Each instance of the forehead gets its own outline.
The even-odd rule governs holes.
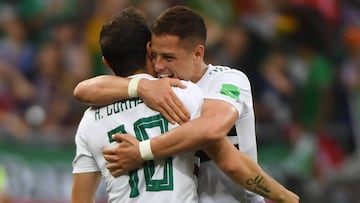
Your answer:
[[[180,39],[176,36],[169,35],[157,36],[153,34],[151,40],[151,47],[152,51],[162,53],[171,53],[175,54],[184,52],[186,50],[181,46]]]

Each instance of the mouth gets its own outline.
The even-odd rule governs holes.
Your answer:
[[[175,76],[172,74],[158,74],[158,78],[163,78],[167,77],[171,78]]]

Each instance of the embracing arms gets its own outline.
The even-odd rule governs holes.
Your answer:
[[[162,135],[151,139],[151,148],[155,157],[164,157],[185,151],[193,151],[204,147],[211,142],[217,141],[225,137],[236,121],[238,115],[237,110],[227,103],[223,101],[210,99],[205,99],[202,108],[200,117],[189,122],[185,123],[178,127],[167,132]],[[187,139],[183,139],[185,135]],[[226,114],[222,113],[226,111]]]
[[[151,139],[150,144],[152,153],[156,158],[168,156],[179,152],[198,149],[201,148],[205,149],[209,156],[212,157],[220,169],[224,171],[228,176],[241,185],[248,189],[264,196],[282,203],[297,203],[299,199],[297,195],[288,190],[269,176],[253,161],[244,154],[235,149],[231,143],[227,144],[226,134],[233,125],[238,117],[238,111],[229,103],[219,100],[208,99],[204,101],[200,117],[189,122],[184,123],[180,127],[173,129],[158,137]],[[138,168],[143,163],[139,150],[139,141],[133,137],[128,135],[116,134],[115,139],[122,142],[118,144],[118,147],[103,149],[104,157],[108,162],[107,167],[114,176],[118,176],[132,169]],[[146,94],[153,94],[153,99],[159,97],[160,88],[155,88],[150,86],[157,81],[151,81],[142,79],[139,84],[138,93],[145,101],[148,96],[143,96]],[[116,93],[120,91],[119,87],[115,87],[113,82],[109,88],[115,88]],[[172,92],[170,83],[167,84],[169,92]],[[127,89],[127,84],[123,83],[123,88]],[[157,98],[165,102],[167,100]],[[125,91],[125,97],[128,91]],[[170,94],[166,95],[171,98]],[[148,91],[144,91],[147,87]],[[156,97],[154,93],[157,92]]]
[[[151,139],[151,150],[156,158],[161,157],[168,156],[179,152],[203,148],[209,157],[211,157],[219,168],[228,176],[233,180],[245,188],[280,203],[299,203],[299,197],[287,189],[263,171],[260,166],[246,155],[235,148],[225,135],[227,132],[226,128],[230,129],[237,118],[237,110],[233,107],[225,102],[214,100],[205,100],[202,113],[200,117],[171,130],[160,136]],[[121,134],[116,134],[115,139],[122,142],[115,148],[104,149],[104,157],[108,162],[107,167],[114,176],[118,176],[126,172],[130,169],[137,168],[143,163],[139,151],[139,141],[132,136]],[[219,112],[211,110],[216,106]],[[224,116],[223,111],[229,112]],[[218,126],[223,126],[223,131]]]
[[[79,100],[84,103],[92,105],[105,105],[124,99],[129,98],[127,91],[119,91],[119,89],[127,90],[130,79],[128,78],[121,78],[116,76],[110,75],[101,75],[79,82],[75,88],[73,93],[75,98]]]
[[[243,153],[237,150],[227,138],[224,138],[216,142],[213,142],[204,149],[206,153],[226,175],[239,184],[248,190],[256,193],[264,197],[275,201],[279,203],[299,203],[299,197],[294,193],[287,189],[262,170],[261,167],[246,155]]]
[[[158,111],[166,118],[170,121],[178,121],[179,125],[183,123],[182,128],[167,132],[165,135],[151,141],[151,147],[155,157],[164,157],[171,154],[189,150],[194,150],[205,146],[209,142],[226,136],[228,129],[231,129],[237,118],[237,111],[232,106],[225,102],[218,100],[205,100],[202,109],[201,118],[193,120],[193,124],[184,123],[189,120],[189,114],[181,101],[172,90],[171,86],[186,88],[179,79],[167,78],[163,78],[158,80],[154,80],[140,79],[138,86],[138,94],[148,106]],[[102,75],[80,82],[74,90],[74,96],[84,103],[102,105],[108,104],[123,99],[129,98],[128,90],[129,79],[116,76],[106,75]],[[197,136],[188,136],[192,139],[183,139],[183,135],[187,135],[191,133]],[[222,112],[229,112],[225,114]]]
[[[137,88],[137,93],[145,102],[149,107],[158,111],[171,123],[175,123],[176,122],[180,124],[189,120],[189,113],[181,101],[172,90],[171,87],[174,86],[182,88],[187,88],[180,80],[172,78],[161,78],[163,79],[156,80],[140,79]],[[126,78],[110,75],[100,75],[80,82],[75,88],[73,93],[75,98],[84,103],[92,105],[106,105],[120,100],[129,99],[128,89],[130,78]]]
[[[210,143],[214,142],[226,137],[227,134],[234,124],[238,116],[237,110],[231,105],[226,102],[219,100],[205,99],[201,109],[201,116],[195,119],[185,123],[180,126],[168,131],[160,136],[155,137],[150,140],[151,151],[155,158],[170,156],[174,154],[186,151],[194,151],[198,149],[206,147]],[[116,134],[114,138],[120,142],[117,147],[105,148],[103,149],[104,157],[108,162],[107,167],[109,169],[113,176],[118,176],[138,167],[142,164],[143,160],[140,154],[139,147],[139,143],[137,140],[133,140],[131,136],[124,134]],[[225,115],[224,112],[228,112]]]

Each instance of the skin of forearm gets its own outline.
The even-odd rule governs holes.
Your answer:
[[[74,174],[73,179],[72,191],[71,202],[74,203],[87,203],[91,202],[95,203],[95,194],[101,179],[101,174],[99,173],[84,173],[82,174]]]
[[[287,196],[290,192],[283,186],[263,171],[257,163],[256,163],[246,155],[240,152],[233,146],[229,140],[225,138],[225,140],[220,141],[210,144],[204,149],[206,153],[210,156],[217,165],[226,175],[249,191],[252,191],[266,198],[279,202],[283,202]]]
[[[75,88],[73,94],[75,98],[84,103],[92,105],[96,105],[100,106],[105,105],[121,100],[129,98],[127,90],[129,79],[111,75],[100,75],[102,76],[97,76],[83,81],[78,84]]]
[[[206,137],[208,133],[207,129],[203,128],[194,128],[194,126],[201,126],[201,119],[197,120],[197,119],[190,122],[184,124],[179,127],[169,131],[162,135],[151,139],[151,148],[155,158],[161,158],[169,156],[186,151],[193,151],[197,149],[205,147],[208,143],[212,141],[210,137]],[[223,135],[226,136],[226,134]]]
[[[205,100],[202,109],[201,116],[198,118],[183,124],[179,127],[173,129],[160,136],[151,139],[151,148],[154,155],[157,158],[169,156],[174,154],[186,151],[191,151],[203,148],[208,144],[225,138],[227,134],[234,124],[238,116],[237,110],[231,105],[226,102],[217,100]],[[228,112],[225,114],[222,112]]]

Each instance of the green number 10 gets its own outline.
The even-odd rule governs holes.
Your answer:
[[[154,191],[173,190],[173,174],[172,157],[168,157],[164,159],[163,174],[163,179],[154,179],[152,178],[155,172],[155,163],[153,160],[144,162],[144,174],[146,185],[146,191]],[[149,139],[146,129],[156,128],[160,128],[160,133],[162,134],[168,131],[168,121],[159,114],[158,115],[152,116],[146,118],[142,118],[138,120],[134,123],[134,130],[136,138],[140,141]],[[138,173],[138,169],[129,172],[129,183],[131,188],[130,197],[131,198],[137,197],[139,195],[138,184],[139,180]],[[116,133],[126,133],[124,126],[125,125],[121,125],[116,128],[108,132],[108,136],[110,143],[113,142],[112,135]]]

